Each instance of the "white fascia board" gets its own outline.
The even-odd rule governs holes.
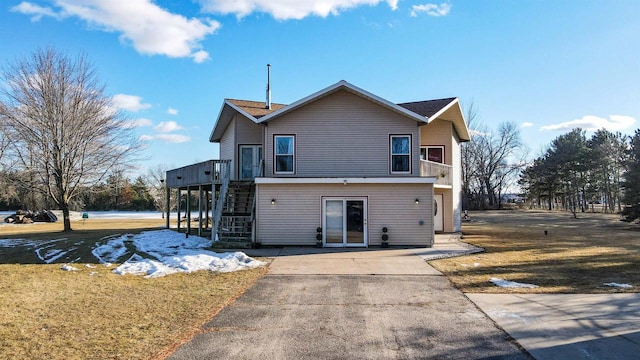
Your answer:
[[[452,187],[454,186],[450,185],[434,184],[434,188],[437,189],[450,189],[450,190],[454,188]]]
[[[243,115],[255,123],[258,123],[258,120],[254,117],[234,104],[225,99],[225,104],[229,106],[239,113]]]
[[[221,108],[220,109],[218,116],[210,134],[209,140],[210,142],[214,142],[214,137],[215,131],[217,128],[224,111],[226,103],[226,99],[225,99]]]
[[[413,119],[414,120],[423,123],[427,123],[429,120],[422,116],[400,106],[378,96],[347,82],[348,81],[341,80],[341,81],[301,99],[287,106],[261,118],[256,122],[260,123],[268,121],[285,113],[293,110],[304,105],[329,94],[341,88],[345,88],[383,106],[391,109]]]
[[[219,125],[225,128],[225,130],[229,123],[229,121],[220,124],[222,118],[225,113],[227,106],[234,111],[241,114],[249,119],[255,123],[257,123],[257,119],[226,99],[225,99],[215,124],[210,135],[209,142],[218,142],[214,140],[214,136]],[[229,118],[230,120],[232,116],[230,114]],[[219,137],[223,136],[219,133]],[[225,131],[223,129],[219,131]]]
[[[436,177],[383,177],[361,178],[348,177],[342,178],[270,178],[260,177],[255,179],[255,184],[435,184],[436,180]]]
[[[428,121],[430,122],[433,120],[434,120],[441,115],[456,103],[458,103],[458,99],[457,97],[448,104],[442,108],[437,112],[430,117]]]
[[[428,123],[430,123],[441,115],[455,105],[458,106],[462,124],[457,121],[453,122],[459,137],[463,141],[470,141],[470,136],[469,131],[466,124],[466,120],[463,112],[460,106],[458,97],[456,98],[433,115],[428,119]]]

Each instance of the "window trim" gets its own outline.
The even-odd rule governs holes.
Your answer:
[[[446,164],[446,149],[445,145],[423,145],[420,147],[421,153],[421,157],[422,155],[422,150],[425,149],[425,159],[423,160],[434,162],[430,160],[428,158],[428,152],[429,148],[437,148],[442,150],[442,160],[441,164]]]
[[[282,175],[294,175],[296,172],[296,134],[273,134],[273,174]],[[293,142],[293,154],[277,154],[277,148],[276,143],[278,138],[292,138]],[[293,156],[292,166],[293,166],[292,171],[277,171],[277,156]]]
[[[412,145],[413,147],[412,140],[412,134],[389,134],[389,170],[390,174],[412,174],[412,162],[413,153]],[[409,138],[409,154],[393,154],[393,138]],[[393,171],[393,156],[408,156],[409,158],[408,167],[408,171]]]

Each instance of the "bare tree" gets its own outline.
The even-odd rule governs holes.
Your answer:
[[[166,200],[167,190],[165,186],[165,176],[168,166],[158,165],[149,169],[145,179],[149,191],[154,200],[154,203],[157,209],[162,212],[162,218],[164,218],[167,208]],[[173,208],[176,204],[176,199],[175,194],[169,192],[170,200],[169,208]]]
[[[467,108],[466,115],[472,135],[472,141],[464,144],[462,149],[463,167],[463,204],[465,208],[480,209],[501,207],[501,197],[505,189],[514,184],[520,171],[524,166],[524,160],[526,156],[526,147],[522,144],[518,126],[512,122],[504,122],[499,125],[497,132],[493,132],[487,127],[478,123],[478,112],[473,103]]]
[[[3,69],[2,76],[3,87],[0,91],[0,113],[5,135],[11,143],[9,154],[15,161],[16,170],[24,172],[31,188],[44,193],[63,211],[64,231],[71,231],[69,211],[72,200],[84,188],[89,188],[99,182],[116,166],[130,166],[141,145],[124,117],[113,108],[110,97],[104,96],[104,86],[98,81],[95,69],[82,54],[73,60],[56,49],[38,49],[29,57],[19,60]]]

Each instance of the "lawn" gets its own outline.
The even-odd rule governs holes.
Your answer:
[[[456,287],[464,292],[479,293],[600,293],[637,292],[640,287],[640,226],[621,222],[618,215],[594,213],[578,213],[578,219],[574,219],[571,214],[562,212],[530,211],[489,211],[470,213],[471,221],[463,223],[464,242],[485,248],[485,252],[462,257],[439,260],[430,263],[448,277]],[[527,289],[500,288],[489,282],[492,277],[523,283],[539,285],[539,288]],[[603,285],[611,282],[632,285],[630,290]]]
[[[177,274],[151,279],[130,275],[121,276],[110,272],[115,267],[98,263],[91,253],[91,249],[117,234],[136,233],[157,228],[163,224],[161,220],[112,220],[94,219],[84,222],[73,222],[74,232],[67,234],[61,232],[61,224],[0,225],[0,239],[24,239],[25,246],[0,248],[0,359],[150,359],[161,358],[199,331],[200,326],[224,306],[240,295],[266,272],[266,267],[221,274],[204,271],[188,274]],[[47,243],[70,251],[46,265],[41,258],[51,260],[46,255]],[[60,265],[71,262],[79,271],[62,271]]]

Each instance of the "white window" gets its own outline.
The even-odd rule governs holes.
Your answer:
[[[422,146],[421,149],[421,154],[420,156],[421,160],[427,160],[433,162],[445,164],[444,151],[444,146]]]
[[[274,138],[274,173],[279,174],[295,174],[295,136],[291,135],[276,135]]]
[[[391,173],[400,173],[407,174],[411,173],[411,135],[390,135],[390,161]]]

